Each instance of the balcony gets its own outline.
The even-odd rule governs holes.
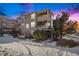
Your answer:
[[[46,15],[41,16],[37,17],[37,21],[44,21],[48,20],[48,16]]]

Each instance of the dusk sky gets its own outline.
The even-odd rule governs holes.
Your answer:
[[[26,13],[38,11],[46,9],[50,9],[54,14],[58,14],[63,10],[69,13],[70,15],[69,19],[78,20],[79,20],[79,4],[69,4],[65,3],[67,4],[63,3],[65,4],[59,3],[61,4],[56,3],[58,4],[54,3],[56,4],[50,3],[38,3],[40,4],[36,3],[27,3],[29,4],[25,3],[0,3],[0,11],[1,11],[6,14],[7,17],[13,18],[17,18],[17,16],[22,15],[20,14]],[[76,6],[76,7],[75,8],[75,6]]]

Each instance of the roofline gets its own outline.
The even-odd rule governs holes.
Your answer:
[[[52,10],[48,9],[44,9],[44,10],[33,12],[27,13],[20,15],[17,19],[21,17],[22,16],[28,15],[34,13],[39,13],[44,11],[48,11],[46,10],[50,11]],[[53,12],[51,12],[51,13],[52,13]]]
[[[38,13],[49,10],[50,12],[50,9],[43,9],[45,10],[36,11],[28,13],[27,14],[37,13]],[[25,15],[26,15],[26,14],[25,14]]]

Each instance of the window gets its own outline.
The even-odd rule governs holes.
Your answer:
[[[46,27],[50,27],[50,23],[46,23]]]
[[[35,22],[31,22],[31,27],[35,27]]]
[[[29,24],[26,24],[26,28],[29,28]]]
[[[35,13],[34,13],[32,14],[31,15],[31,19],[35,19]]]

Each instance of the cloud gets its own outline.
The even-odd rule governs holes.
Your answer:
[[[75,14],[70,15],[69,20],[75,21],[79,21],[79,12],[77,13],[73,13]]]

